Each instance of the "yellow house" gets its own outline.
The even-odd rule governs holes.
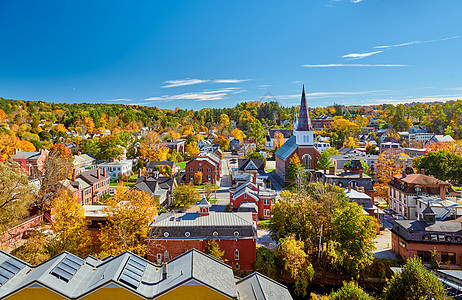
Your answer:
[[[111,300],[125,299],[129,300],[148,299],[168,300],[173,299],[203,300],[216,299],[292,299],[286,288],[278,283],[258,273],[254,273],[243,279],[237,280],[234,276],[232,268],[215,258],[193,249],[161,265],[154,264],[129,252],[99,260],[91,256],[82,259],[67,252],[61,254],[37,266],[30,265],[16,258],[5,252],[0,251],[0,299],[15,299],[52,300],[56,299]]]

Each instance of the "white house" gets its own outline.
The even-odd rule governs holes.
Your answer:
[[[130,176],[130,173],[132,169],[133,165],[133,161],[131,160],[117,160],[115,161],[102,163],[97,166],[102,169],[106,169],[106,171],[111,177],[111,179],[118,179],[119,177],[119,173]]]

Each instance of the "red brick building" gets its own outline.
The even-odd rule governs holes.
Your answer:
[[[221,172],[221,161],[220,157],[213,153],[209,152],[201,152],[190,160],[186,165],[185,170],[185,183],[192,183],[194,179],[194,173],[198,172],[202,173],[202,184],[209,183],[215,184],[219,181]]]
[[[165,213],[159,216],[152,225],[151,237],[147,239],[148,249],[148,259],[152,261],[162,261],[171,259],[189,250],[194,248],[200,251],[205,251],[208,242],[212,240],[217,241],[220,248],[225,252],[224,257],[229,265],[235,270],[240,270],[249,271],[253,269],[252,265],[256,260],[256,229],[251,212],[236,213],[222,212],[209,212],[210,205],[204,198],[198,205],[200,211],[193,213]]]
[[[285,171],[290,162],[291,158],[296,154],[299,158],[305,170],[309,172],[314,172],[316,169],[317,162],[321,152],[314,146],[314,136],[308,109],[304,87],[303,88],[299,116],[298,120],[295,112],[294,121],[294,134],[275,152],[276,168],[276,172],[281,178],[285,178]]]
[[[110,182],[110,176],[107,174],[106,169],[102,170],[97,168],[91,170],[83,172],[77,175],[73,181],[76,181],[77,179],[81,179],[88,184],[91,188],[90,190],[86,190],[82,197],[85,204],[95,204],[93,203],[101,198],[101,197],[109,192]]]
[[[331,117],[326,115],[321,115],[312,119],[312,124],[314,128],[319,129],[330,129],[334,120],[335,119]]]
[[[269,219],[271,216],[271,209],[275,201],[277,195],[275,191],[270,189],[265,188],[264,183],[262,180],[257,179],[257,173],[255,172],[252,176],[250,180],[243,182],[238,182],[237,186],[233,188],[230,188],[230,209],[237,212],[242,203],[255,203],[257,208],[257,214],[259,219]]]
[[[22,168],[26,171],[28,177],[33,179],[41,177],[44,167],[45,160],[48,156],[48,150],[39,149],[39,151],[24,152],[20,151],[13,155],[12,159],[20,164]]]
[[[402,258],[407,259],[418,255],[424,263],[431,263],[431,251],[436,250],[436,260],[441,262],[455,265],[461,263],[462,255],[462,229],[460,220],[442,221],[435,221],[435,213],[428,206],[424,213],[424,220],[402,220],[396,221],[392,230],[392,248],[395,253]]]

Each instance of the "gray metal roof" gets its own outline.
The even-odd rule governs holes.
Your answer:
[[[237,298],[238,296],[232,268],[220,261],[193,249],[168,262],[167,267],[167,278],[163,280],[161,267],[128,252],[123,253],[115,257],[110,257],[104,260],[98,260],[93,257],[87,257],[69,281],[64,280],[50,273],[62,260],[68,257],[79,259],[69,253],[65,252],[37,266],[31,266],[17,259],[17,263],[23,265],[22,269],[0,288],[0,298],[6,297],[24,288],[37,286],[47,288],[67,298],[75,299],[80,298],[100,288],[111,285],[116,288],[124,288],[144,298],[152,298],[157,297],[183,284],[198,284],[203,285],[231,298]],[[121,275],[129,259],[139,260],[146,264],[138,286],[134,287],[120,280]],[[9,253],[0,251],[0,264],[12,257]]]
[[[284,160],[286,160],[293,152],[297,147],[296,140],[296,136],[291,136],[275,153],[276,156],[278,156]]]
[[[288,300],[293,299],[286,287],[279,283],[259,273],[252,273],[246,277],[236,283],[240,300],[258,300],[262,299],[269,300]]]

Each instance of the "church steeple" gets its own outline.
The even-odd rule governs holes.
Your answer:
[[[301,100],[299,116],[298,122],[297,131],[312,131],[311,119],[310,119],[308,107],[306,99],[305,90],[303,85],[302,95]]]

